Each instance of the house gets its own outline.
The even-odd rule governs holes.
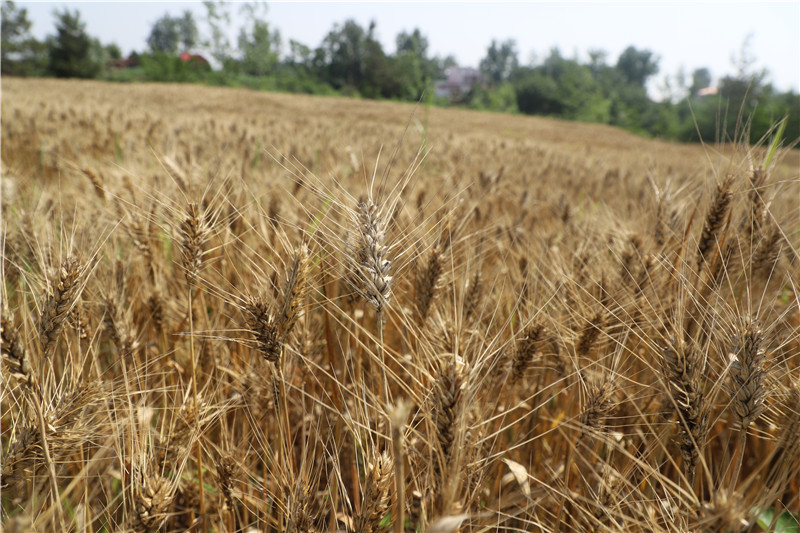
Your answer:
[[[109,67],[117,70],[121,70],[140,66],[141,62],[138,53],[133,52],[126,58],[122,58],[111,60],[108,64]]]
[[[697,95],[700,96],[704,96],[715,95],[719,93],[719,91],[717,87],[710,86],[710,87],[703,88],[697,91]]]
[[[211,68],[209,62],[202,56],[198,54],[191,54],[187,52],[184,52],[179,56],[182,61],[190,64],[190,66],[204,70],[210,70]]]
[[[459,101],[470,92],[475,84],[482,80],[482,75],[476,68],[453,66],[445,69],[445,79],[436,83],[434,93],[436,97],[443,97],[448,98],[452,101]]]

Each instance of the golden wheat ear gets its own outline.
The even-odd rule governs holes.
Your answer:
[[[39,323],[40,339],[45,357],[51,357],[64,323],[76,302],[82,288],[82,279],[84,272],[84,267],[75,257],[67,257],[59,267],[57,275],[52,283],[52,287],[44,304]]]
[[[266,360],[272,363],[276,363],[279,361],[282,347],[282,343],[280,339],[279,326],[272,313],[272,306],[262,298],[257,297],[250,297],[242,307],[247,314],[247,323],[251,334],[255,339],[257,349]]]
[[[731,204],[733,197],[731,189],[733,182],[733,176],[729,175],[717,187],[714,197],[706,215],[700,238],[697,247],[697,263],[698,267],[707,262],[716,251],[717,243],[722,240],[722,234],[728,222]]]
[[[197,203],[192,202],[188,204],[185,218],[183,220],[180,227],[181,231],[181,248],[183,255],[184,276],[191,287],[196,283],[198,274],[203,264],[204,248],[208,234],[208,230],[205,219],[199,208]]]
[[[516,342],[512,362],[510,380],[512,384],[515,383],[521,379],[531,364],[535,356],[541,349],[540,344],[547,336],[547,329],[542,324],[534,323],[524,329],[520,337]]]
[[[376,457],[366,467],[365,478],[361,495],[362,501],[360,513],[354,518],[353,533],[380,533],[388,530],[388,524],[382,522],[389,511],[391,502],[390,493],[393,479],[392,472],[392,460],[388,453],[384,452]]]
[[[746,432],[749,426],[759,418],[765,409],[766,390],[765,351],[763,347],[763,332],[756,322],[750,321],[741,327],[732,350],[732,354],[735,358],[731,365],[730,372],[730,393],[732,400],[732,408],[740,422],[742,431]]]
[[[681,433],[681,441],[680,448],[683,459],[683,467],[691,486],[694,482],[697,463],[706,443],[710,429],[709,420],[710,409],[701,384],[701,380],[705,365],[694,347],[673,338],[665,343],[662,352],[662,368],[670,388],[670,392],[679,421]]]
[[[33,378],[26,348],[14,324],[13,319],[7,311],[3,308],[0,323],[0,331],[1,339],[0,349],[5,363],[9,365],[9,370],[11,375],[18,380],[30,386]]]
[[[382,213],[375,203],[361,201],[356,208],[356,226],[355,241],[350,247],[347,259],[348,281],[352,289],[379,312],[387,307],[392,294],[392,279],[391,272],[392,264],[387,256],[386,229]]]

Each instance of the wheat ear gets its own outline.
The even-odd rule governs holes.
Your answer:
[[[384,348],[384,313],[392,294],[391,262],[387,257],[388,248],[385,243],[385,222],[378,206],[371,202],[362,202],[358,204],[356,211],[357,231],[355,244],[349,250],[347,261],[348,274],[347,279],[352,289],[376,309],[376,319],[379,337],[378,342],[378,350],[381,366],[381,397],[384,404],[388,404],[389,395]]]
[[[733,181],[733,176],[728,176],[717,188],[711,205],[706,216],[700,239],[698,243],[698,252],[697,261],[698,267],[709,260],[709,256],[715,249],[716,244],[721,238],[721,233],[726,224],[732,200],[731,186]]]
[[[510,383],[515,383],[520,380],[531,363],[538,350],[539,344],[546,335],[546,328],[540,324],[536,323],[524,329],[522,335],[516,344],[512,361]]]
[[[385,226],[379,207],[370,202],[359,202],[356,211],[357,231],[355,245],[351,247],[348,259],[348,265],[349,273],[348,280],[353,290],[368,302],[379,312],[387,306],[392,294],[391,262],[387,257]]]
[[[709,429],[709,410],[705,396],[701,388],[701,377],[704,365],[695,349],[673,338],[665,344],[662,350],[663,369],[670,386],[670,390],[679,418],[682,435],[681,450],[684,461],[684,468],[691,487],[694,483],[697,461],[705,444]]]
[[[389,492],[392,482],[392,460],[388,453],[384,452],[376,457],[374,461],[366,466],[366,474],[362,498],[361,511],[355,520],[353,529],[354,533],[368,533],[385,531],[386,528],[381,526],[381,521],[389,510],[390,500]]]
[[[43,352],[47,358],[52,354],[65,321],[80,292],[80,279],[84,270],[78,259],[69,256],[60,266],[58,276],[54,282],[53,287],[44,305],[40,320],[40,334]]]
[[[10,374],[28,386],[32,384],[33,378],[26,348],[22,341],[10,315],[3,309],[0,321],[0,351],[10,364]]]
[[[766,374],[764,369],[765,353],[762,347],[763,333],[757,323],[750,321],[744,325],[740,331],[732,354],[735,358],[731,365],[730,372],[730,391],[733,410],[739,420],[741,428],[737,463],[730,483],[735,484],[739,477],[747,434],[747,430],[751,423],[758,419],[765,409],[766,390],[764,381]]]

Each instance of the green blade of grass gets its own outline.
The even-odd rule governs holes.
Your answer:
[[[771,531],[778,533],[798,533],[798,526],[799,528],[798,518],[787,511],[784,511],[775,521],[774,517],[775,512],[774,509],[766,509],[759,515],[757,520],[758,524],[764,531],[768,531],[774,520],[774,527]]]
[[[774,136],[764,163],[762,168],[767,169],[771,162],[777,150],[781,143],[785,129],[787,125],[788,121],[788,115],[782,119]]]

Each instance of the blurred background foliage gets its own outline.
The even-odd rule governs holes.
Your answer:
[[[199,22],[188,9],[178,16],[164,15],[153,24],[147,42],[148,48],[123,57],[117,44],[103,44],[88,34],[78,11],[56,11],[54,33],[41,42],[32,37],[27,10],[11,1],[2,1],[2,75],[92,78],[123,82],[142,81],[202,83],[274,91],[422,102],[429,105],[462,106],[480,110],[527,114],[613,125],[647,136],[689,142],[764,142],[778,122],[788,116],[785,138],[800,139],[800,96],[793,91],[779,92],[768,81],[768,71],[759,69],[746,41],[732,62],[732,72],[720,76],[716,84],[709,68],[697,68],[691,73],[660,74],[658,54],[629,45],[615,60],[602,50],[590,50],[587,59],[566,57],[555,47],[546,57],[522,63],[514,40],[491,41],[477,69],[457,65],[453,57],[430,56],[427,37],[417,29],[397,35],[395,52],[387,52],[377,38],[375,21],[365,28],[352,19],[333,26],[316,48],[293,40],[284,48],[279,30],[268,23],[268,11],[265,3],[230,4],[205,1],[206,16]],[[240,28],[235,44],[228,39],[233,8],[246,11],[247,26]],[[647,84],[661,74],[658,97],[648,94]]]

